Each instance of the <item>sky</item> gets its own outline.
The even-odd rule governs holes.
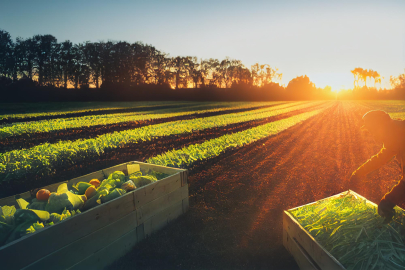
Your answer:
[[[287,85],[290,80],[298,76],[306,75],[319,87],[332,86],[333,90],[353,88],[353,76],[350,71],[356,67],[375,70],[381,74],[383,88],[390,88],[389,79],[390,75],[397,76],[405,71],[405,1],[377,1],[373,0],[361,1],[295,0],[269,1],[251,0],[247,1],[231,0],[184,1],[154,0],[135,1],[123,0],[106,1],[100,0],[38,1],[14,0],[0,0],[0,28],[9,32],[13,38],[20,37],[27,38],[37,34],[52,34],[60,41],[69,40],[74,43],[103,41],[111,40],[132,42],[141,41],[154,46],[159,50],[174,56],[195,56],[203,59],[212,58],[223,59],[227,57],[240,60],[248,67],[256,63],[268,64],[283,73],[282,84]]]

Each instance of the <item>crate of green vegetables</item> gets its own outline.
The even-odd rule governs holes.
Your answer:
[[[136,244],[187,211],[189,203],[188,198],[187,170],[172,168],[137,162],[128,162],[74,179],[43,187],[36,192],[28,192],[0,200],[0,269],[102,269],[129,251]]]
[[[333,196],[305,205],[285,211],[283,215],[283,244],[292,255],[301,269],[308,269],[319,270],[326,269],[331,270],[394,269],[405,269],[405,246],[404,242],[405,222],[405,213],[403,209],[395,207],[395,214],[393,220],[387,223],[377,214],[377,205],[354,192],[350,190]]]

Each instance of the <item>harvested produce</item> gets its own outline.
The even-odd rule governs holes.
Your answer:
[[[90,186],[90,188],[89,186],[85,192],[85,195],[87,199],[91,198],[92,197],[96,194],[96,188],[94,186]]]
[[[40,190],[36,193],[36,197],[38,201],[46,201],[48,200],[50,195],[50,191],[46,189],[42,189]]]
[[[79,182],[74,186],[73,187],[77,192],[77,194],[82,195],[84,195],[87,189],[93,185],[91,183],[83,182]]]
[[[384,224],[384,219],[378,215],[376,206],[370,203],[366,200],[360,198],[349,192],[345,194],[320,201],[316,203],[297,208],[289,211],[294,217],[314,238],[321,245],[349,270],[354,269],[405,269],[405,246],[402,234],[405,228],[405,213],[399,208],[395,208],[395,215],[392,221],[388,224]]]
[[[98,187],[100,186],[100,181],[97,179],[92,179],[89,183],[97,188]]]
[[[90,183],[84,182],[79,182],[69,190],[67,183],[60,184],[55,193],[48,190],[42,189],[36,193],[36,198],[26,200],[21,198],[17,199],[18,209],[14,206],[4,206],[0,207],[0,246],[11,242],[27,234],[33,233],[44,228],[51,226],[76,215],[84,211],[120,197],[126,193],[131,191],[138,187],[157,181],[169,175],[151,170],[143,172],[139,170],[129,176],[121,171],[116,171],[111,174],[101,182],[97,179],[92,179]],[[137,179],[137,187],[130,179]]]

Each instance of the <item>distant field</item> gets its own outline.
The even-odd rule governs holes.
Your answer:
[[[165,263],[169,269],[193,269],[197,266],[207,269],[262,269],[270,265],[278,269],[297,269],[297,265],[283,247],[281,239],[282,225],[281,214],[283,210],[314,201],[350,188],[376,202],[394,184],[397,170],[393,161],[366,181],[350,187],[347,180],[351,172],[379,150],[381,146],[377,144],[365,133],[360,130],[362,115],[373,108],[387,111],[392,117],[405,119],[405,101],[301,101],[296,102],[214,102],[157,102],[99,103],[2,104],[0,111],[0,198],[58,182],[70,179],[121,163],[133,160],[189,169],[190,210],[185,216],[142,243],[121,260],[112,265],[111,269],[126,269],[130,265],[138,268],[153,269]]]

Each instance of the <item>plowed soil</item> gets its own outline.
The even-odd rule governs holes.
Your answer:
[[[55,143],[62,140],[72,140],[93,138],[103,134],[138,128],[145,126],[158,124],[167,122],[200,118],[232,113],[237,113],[252,110],[261,109],[278,105],[282,103],[250,108],[236,109],[230,110],[186,115],[182,116],[163,118],[147,120],[126,122],[104,125],[99,125],[87,127],[74,128],[49,132],[33,133],[14,136],[9,137],[0,141],[0,153],[25,148],[30,148],[43,143]]]
[[[325,106],[330,106],[330,103],[322,103],[322,104],[304,109],[293,111],[283,114],[254,121],[245,122],[229,125],[224,127],[212,128],[194,132],[192,133],[167,136],[163,138],[158,138],[143,142],[127,144],[123,145],[119,148],[107,150],[102,154],[92,156],[88,155],[81,157],[81,160],[77,160],[78,164],[72,165],[68,164],[69,161],[60,164],[55,169],[55,174],[43,176],[39,174],[26,175],[22,178],[11,181],[0,186],[0,197],[4,197],[9,196],[54,183],[70,179],[122,163],[135,160],[142,161],[172,149],[178,149],[193,144],[201,143],[207,140],[230,134],[275,121],[291,117],[295,115],[314,110],[319,109]],[[205,165],[205,162],[200,163]]]
[[[191,168],[189,178],[190,200],[190,209],[186,214],[146,240],[140,243],[128,254],[112,265],[108,269],[299,269],[293,258],[282,245],[282,214],[284,210],[318,200],[336,193],[351,189],[377,203],[380,199],[399,179],[400,171],[397,161],[394,160],[373,174],[357,183],[349,183],[350,174],[359,166],[374,154],[378,152],[382,146],[375,142],[367,132],[360,130],[362,115],[370,109],[354,103],[336,101],[336,104],[322,113],[277,135],[263,139],[245,147],[229,151],[214,159],[208,160]]]

